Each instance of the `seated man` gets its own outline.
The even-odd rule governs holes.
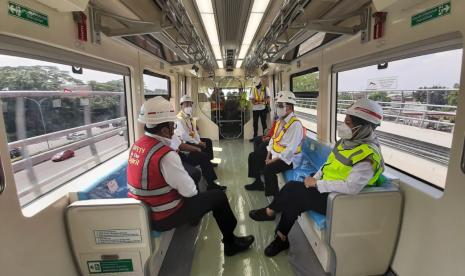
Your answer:
[[[164,231],[197,221],[208,212],[212,211],[215,219],[223,236],[224,249],[225,255],[230,256],[247,249],[255,241],[253,236],[236,237],[233,232],[238,223],[230,207],[226,195],[223,191],[215,190],[199,194],[192,180],[182,166],[181,159],[170,147],[174,129],[174,123],[177,119],[174,110],[168,101],[159,96],[148,100],[142,106],[138,121],[145,124],[145,135],[134,143],[131,149],[127,168],[128,184],[128,196],[140,200],[149,205],[151,212],[152,225],[155,230]]]
[[[326,214],[327,199],[329,192],[336,192],[350,194],[358,194],[364,186],[375,184],[385,168],[379,145],[374,129],[381,124],[382,116],[382,107],[373,101],[362,98],[346,110],[346,117],[344,123],[339,126],[337,134],[341,138],[336,144],[323,167],[312,177],[306,177],[303,183],[295,181],[287,183],[279,193],[279,195],[268,207],[250,211],[249,216],[257,221],[275,220],[275,213],[282,213],[281,218],[277,227],[275,240],[265,249],[265,256],[274,256],[289,247],[287,236],[298,216],[303,212],[310,210]]]
[[[226,186],[221,186],[215,183],[217,176],[213,168],[214,164],[210,162],[213,158],[213,153],[212,140],[205,138],[200,138],[198,131],[194,124],[191,116],[192,112],[192,106],[193,102],[189,96],[186,95],[181,98],[181,110],[177,116],[176,127],[175,133],[182,141],[184,143],[180,145],[180,156],[183,161],[194,166],[200,165],[203,175],[207,182],[207,190],[215,189],[226,190]]]
[[[301,148],[301,144],[304,137],[304,132],[302,124],[293,113],[296,102],[294,93],[287,91],[281,91],[277,98],[277,114],[279,118],[274,128],[273,133],[267,148],[267,155],[263,172],[265,180],[265,184],[262,183],[260,177],[256,177],[258,173],[252,176],[257,178],[254,183],[244,186],[248,190],[265,190],[265,196],[276,196],[279,190],[277,174],[282,172],[299,166],[302,158]]]
[[[268,153],[267,149],[268,145],[273,133],[277,120],[274,120],[271,128],[265,136],[259,136],[255,137],[254,146],[254,151],[249,154],[248,159],[248,177],[255,178],[255,182],[261,182],[260,176],[262,171],[265,166],[265,161]]]
[[[200,169],[199,169],[192,165],[184,161],[182,161],[182,165],[189,175],[193,180],[197,188],[199,187],[198,185],[200,181],[202,175]],[[187,144],[183,144],[179,137],[175,135],[173,135],[172,140],[170,147],[175,151],[179,153],[179,151],[186,151],[188,146]]]

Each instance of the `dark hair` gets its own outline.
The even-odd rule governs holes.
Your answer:
[[[145,124],[144,129],[145,131],[152,134],[156,134],[160,132],[163,128],[168,127],[170,122],[164,122],[160,124],[158,124],[154,127],[152,128],[148,128]]]
[[[363,119],[359,117],[351,115],[349,115],[351,118],[352,122],[354,125],[355,126],[359,126],[359,125],[363,126],[368,125],[372,127],[372,129],[374,129],[378,126],[377,125]]]

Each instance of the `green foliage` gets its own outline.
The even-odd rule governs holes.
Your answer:
[[[387,96],[387,92],[383,91],[380,91],[372,93],[368,96],[368,99],[381,102],[390,102],[391,100],[392,99]]]
[[[457,106],[458,102],[458,90],[454,90],[456,91],[452,91],[448,94],[447,99],[449,105]],[[454,83],[454,88],[458,89],[460,88],[460,84],[456,83],[455,85]]]
[[[48,98],[31,96],[24,99],[26,123],[27,137],[31,137],[74,127],[80,126],[84,124],[84,108],[80,103],[80,98],[70,97],[52,97]],[[18,91],[22,90],[27,91],[61,91],[64,86],[79,86],[86,85],[83,81],[73,78],[68,72],[59,70],[56,66],[24,66],[12,67],[8,66],[6,67],[0,67],[0,90]],[[90,98],[91,121],[96,122],[110,119],[120,117],[120,95],[114,96],[95,96]],[[5,98],[1,100],[6,103],[7,109],[4,116],[8,139],[10,142],[17,140],[16,133],[16,98]],[[124,86],[123,79],[119,80],[114,80],[102,83],[93,80],[86,83],[93,91],[101,91],[120,92],[124,91]],[[61,107],[53,107],[53,100],[61,99]],[[42,110],[44,121],[40,115]]]
[[[295,77],[292,78],[292,82],[293,92],[308,92],[319,91],[319,72],[313,72],[315,73],[311,73]]]

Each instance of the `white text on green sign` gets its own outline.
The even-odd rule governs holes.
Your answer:
[[[444,16],[450,14],[451,12],[451,4],[450,2],[446,2],[423,12],[415,15],[411,17],[411,25],[412,27],[423,23],[434,19],[438,17]]]
[[[49,26],[48,20],[48,16],[47,15],[31,9],[13,2],[8,2],[8,14],[22,19],[25,20],[47,27]]]

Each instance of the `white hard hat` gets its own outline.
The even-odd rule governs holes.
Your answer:
[[[185,96],[182,96],[180,100],[180,104],[183,104],[185,102],[190,102],[194,103],[193,102],[192,98],[188,95],[183,95]]]
[[[138,119],[139,122],[145,124],[149,127],[153,127],[158,124],[166,122],[176,122],[177,118],[175,111],[170,102],[161,96],[157,96],[146,101],[142,105]]]
[[[358,100],[352,105],[347,109],[346,114],[358,117],[372,123],[376,125],[380,124],[383,118],[383,110],[381,106],[376,102],[372,100],[365,99]]]
[[[296,98],[294,93],[290,91],[280,91],[278,94],[276,102],[279,103],[288,103],[294,105],[296,105]]]

